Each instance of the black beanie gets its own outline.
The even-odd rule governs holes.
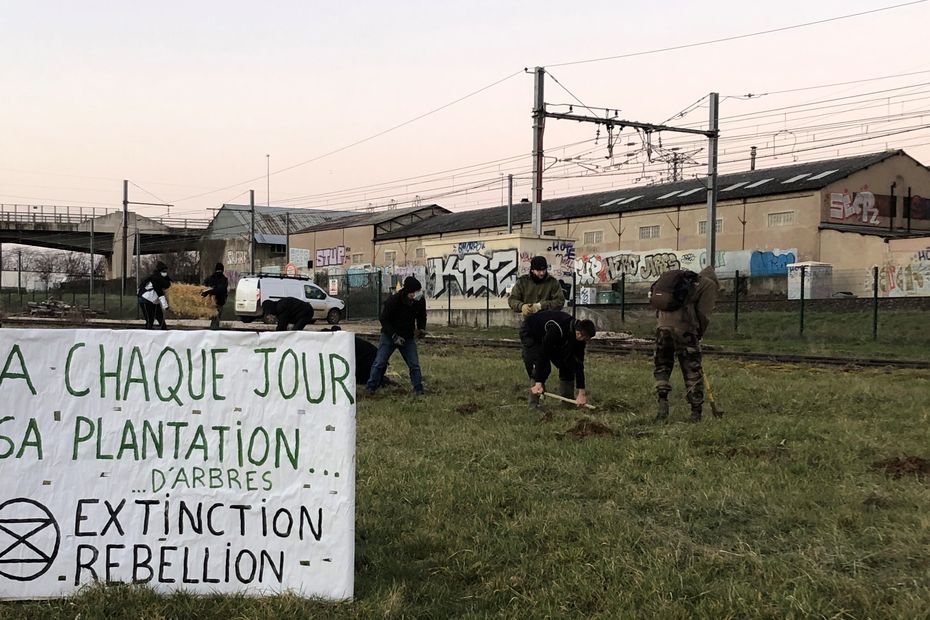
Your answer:
[[[215,272],[223,272],[224,270],[224,265],[221,263],[216,263],[215,268]]]
[[[165,271],[168,269],[166,264],[162,261],[158,261],[155,267],[156,272],[157,271]]]
[[[403,285],[403,289],[406,293],[410,293],[415,292],[421,290],[422,286],[420,282],[413,276],[409,276],[404,279]]]
[[[536,256],[531,259],[530,268],[532,270],[547,270],[548,268],[547,262],[544,256]]]

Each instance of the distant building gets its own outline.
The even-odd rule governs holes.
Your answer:
[[[292,260],[287,255],[287,233],[304,229],[316,225],[358,215],[356,211],[343,211],[255,206],[255,271],[279,271]],[[215,262],[223,263],[233,286],[241,274],[251,272],[250,242],[251,218],[251,207],[247,205],[224,204],[218,211],[202,237],[201,260],[201,271],[205,274],[212,273]]]

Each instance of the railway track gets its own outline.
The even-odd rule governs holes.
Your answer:
[[[850,367],[876,367],[930,370],[930,360],[903,360],[854,357],[839,357],[749,352],[722,349],[707,345],[703,350],[705,356],[774,363]],[[130,329],[139,329],[139,321],[126,322],[106,320],[81,321],[77,319],[47,319],[28,317],[8,317],[3,320],[3,326],[22,328],[34,327],[49,328]],[[653,349],[651,344],[623,339],[596,339],[588,344],[588,351],[620,355],[653,355]],[[520,342],[515,339],[488,339],[438,335],[431,335],[426,338],[433,343],[463,346],[520,349]],[[225,331],[249,332],[270,330],[272,326],[266,326],[259,323],[248,327],[228,327]],[[205,329],[199,326],[173,325],[171,329],[184,330]],[[361,335],[377,337],[375,332],[358,331]]]

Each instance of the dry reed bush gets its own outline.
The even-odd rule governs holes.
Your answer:
[[[169,305],[169,311],[174,315],[182,318],[211,319],[216,315],[217,310],[213,296],[202,297],[203,286],[188,284],[173,283],[166,292]]]

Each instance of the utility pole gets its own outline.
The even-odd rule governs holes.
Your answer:
[[[757,147],[752,145],[750,153],[750,170],[753,171],[756,169],[756,165]]]
[[[711,92],[709,100],[709,136],[707,204],[707,265],[715,268],[716,232],[716,214],[718,187],[718,134],[719,112],[718,108],[719,96],[717,92]]]
[[[270,207],[270,154],[266,154],[266,206]]]
[[[544,97],[544,79],[545,71],[544,67],[535,67],[534,76],[533,140],[532,216],[531,216],[533,235],[542,236],[542,217],[541,213],[542,193],[543,161],[543,138],[546,115]]]
[[[706,136],[709,143],[707,196],[708,245],[708,265],[714,266],[716,206],[718,189],[718,169],[717,155],[718,151],[719,123],[718,107],[719,99],[718,93],[710,93],[710,127],[706,130],[694,129],[637,122],[610,117],[606,118],[570,113],[545,112],[545,103],[539,100],[534,108],[534,183],[533,211],[534,233],[541,236],[541,213],[537,220],[537,210],[542,201],[542,128],[545,118],[551,118],[606,125],[607,129],[629,127],[652,133],[665,131]],[[543,68],[536,67],[536,96],[542,98],[542,79],[544,72]],[[672,171],[677,175],[677,164]],[[536,227],[537,221],[540,225],[538,232]]]
[[[123,235],[122,242],[122,256],[121,267],[122,271],[121,284],[121,299],[125,294],[125,289],[128,267],[128,247],[127,243],[128,231],[128,204],[137,205],[167,207],[170,211],[171,204],[161,203],[153,203],[129,201],[128,196],[128,180],[123,180],[123,214],[122,231]],[[138,233],[138,219],[136,229]],[[141,247],[136,250],[141,251]]]
[[[286,242],[286,263],[290,263],[290,244],[289,240],[290,234],[290,216],[289,212],[286,212],[285,217],[286,219],[285,224],[286,236],[285,234]]]
[[[254,190],[250,190],[250,212],[251,216],[250,233],[250,267],[251,273],[255,274],[255,207]]]
[[[95,253],[94,255],[94,220],[93,216],[90,220],[90,235],[89,240],[90,262],[90,272],[89,293],[92,299],[94,291]],[[90,307],[91,303],[89,300],[88,306]]]
[[[128,180],[123,179],[123,201],[122,244],[121,277],[121,298],[125,296],[125,291],[126,277],[128,269],[128,256],[127,258],[128,248],[127,240],[128,232]]]
[[[512,221],[513,197],[513,175],[508,173],[508,198],[507,221],[507,230],[508,234],[512,234],[513,230]]]

